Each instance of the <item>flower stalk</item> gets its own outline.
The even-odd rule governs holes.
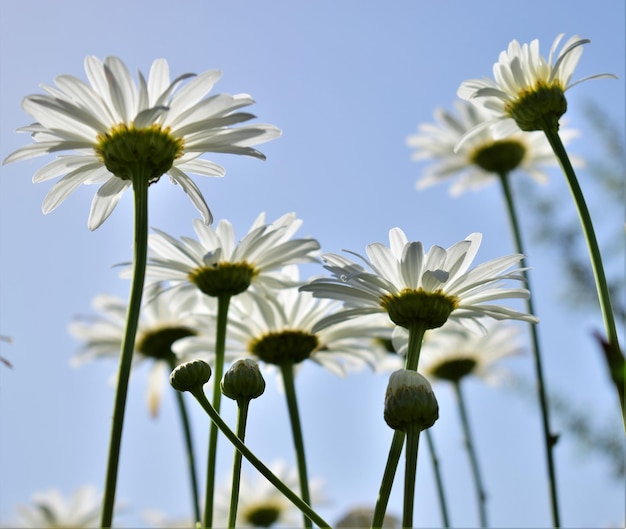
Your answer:
[[[283,379],[292,432],[296,455],[300,487],[301,497],[307,504],[311,504],[308,482],[308,475],[300,415],[299,413],[294,381],[294,367],[292,362],[281,362],[280,368]],[[312,528],[311,519],[303,513],[304,518],[303,520],[305,528]]]
[[[218,298],[217,325],[216,334],[214,375],[216,382],[213,388],[213,394],[212,399],[214,408],[219,415],[221,404],[221,391],[219,382],[222,378],[224,367],[225,346],[228,316],[228,312],[231,295],[223,292]],[[208,450],[204,516],[203,519],[203,526],[208,528],[213,526],[213,504],[215,492],[215,477],[217,454],[218,426],[212,421],[210,428]]]
[[[149,178],[139,170],[133,179],[134,211],[134,225],[133,268],[126,322],[126,327],[121,349],[111,430],[101,520],[101,527],[108,528],[112,525],[122,434],[129,380],[143,292],[147,255],[148,223],[148,194]]]
[[[553,527],[560,528],[560,514],[557,487],[556,469],[554,459],[554,447],[556,443],[556,436],[551,433],[549,409],[545,379],[537,325],[530,323],[530,329],[532,348],[537,386],[537,392],[541,413],[542,428],[548,475],[548,483]],[[509,173],[502,172],[499,176],[505,200],[516,249],[519,254],[525,255],[517,213],[510,186]],[[526,268],[526,257],[520,264],[522,268],[522,272],[527,288],[532,291],[528,274]],[[532,296],[526,298],[526,306],[529,314],[536,316]]]
[[[231,494],[228,518],[228,529],[234,529],[236,526],[236,521],[238,505],[240,484],[242,461],[242,455],[239,450],[235,450],[233,462],[233,470]],[[237,437],[243,442],[245,442],[245,433],[250,399],[237,399],[238,410],[237,421]]]
[[[582,191],[568,155],[558,133],[558,128],[552,127],[550,120],[545,119],[543,123],[543,130],[563,170],[578,212],[579,218],[587,245],[599,300],[600,307],[605,327],[607,347],[611,350],[614,355],[622,355],[621,351],[607,282],[604,270],[601,253],[599,248],[590,214]],[[624,423],[626,426],[626,413],[624,402],[621,398],[620,403]],[[617,388],[619,394],[621,388]]]
[[[442,519],[443,527],[447,529],[450,527],[450,519],[448,511],[446,498],[441,474],[439,466],[439,459],[435,447],[433,437],[428,428],[424,433],[427,441],[435,478],[439,503]]]

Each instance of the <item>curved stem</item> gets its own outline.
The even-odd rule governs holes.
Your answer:
[[[216,332],[215,357],[215,363],[213,371],[213,407],[219,414],[221,405],[221,394],[220,383],[223,375],[224,367],[225,346],[228,316],[228,311],[231,297],[228,293],[218,297],[217,327]],[[215,491],[215,476],[217,456],[217,451],[218,429],[215,423],[211,423],[209,437],[207,464],[207,470],[203,527],[209,528],[213,526],[213,506]]]
[[[266,466],[260,461],[225,423],[219,414],[211,405],[204,394],[201,387],[190,391],[219,429],[227,438],[260,473],[313,522],[324,529],[332,527],[322,518],[305,502],[299,497],[285,484]]]
[[[587,207],[586,202],[573,168],[557,130],[551,127],[546,120],[543,130],[563,170],[578,212],[579,218],[586,241],[589,253],[607,338],[607,346],[614,355],[618,354],[623,357],[619,343],[614,314],[611,303],[607,280],[605,274],[601,255],[590,214]],[[620,398],[620,404],[622,411],[623,419],[626,425],[626,416],[624,400]],[[619,396],[620,388],[617,388]]]
[[[404,498],[403,519],[402,528],[413,528],[413,516],[415,493],[415,487],[418,447],[421,430],[413,423],[409,428],[407,434],[407,438],[405,458],[405,475]]]
[[[450,523],[445,495],[443,486],[443,482],[439,466],[439,460],[435,448],[432,434],[430,433],[430,429],[426,429],[424,432],[427,440],[436,482],[438,496],[442,518],[444,528],[450,528]]]
[[[122,341],[112,422],[101,521],[101,528],[111,528],[114,506],[124,417],[129,378],[130,374],[143,292],[147,254],[148,224],[148,178],[138,177],[133,180],[134,210],[134,237],[132,278],[127,311],[124,337]]]
[[[235,450],[233,465],[233,471],[231,493],[228,521],[228,529],[234,529],[236,526],[236,521],[238,505],[242,459],[241,451]],[[237,401],[238,407],[237,430],[237,436],[243,443],[245,440],[245,433],[250,399],[240,399]]]
[[[550,430],[550,419],[546,385],[543,370],[543,365],[538,333],[537,324],[530,324],[530,330],[537,388],[537,393],[541,411],[542,428],[548,475],[548,481],[553,527],[560,528],[560,518],[554,458],[554,448],[557,438]],[[502,173],[500,178],[516,249],[517,253],[525,255],[517,214],[509,182],[509,177],[508,173]],[[526,299],[527,312],[532,315],[536,315],[532,295]],[[528,274],[525,269],[522,273],[528,290],[532,292]],[[521,267],[526,268],[526,257],[521,262]]]
[[[294,369],[292,363],[282,363],[280,367],[284,385],[292,432],[296,454],[301,494],[302,499],[308,504],[311,504],[309,491],[308,476],[300,416],[299,414],[294,381]],[[304,516],[304,527],[308,528],[312,527],[311,521],[308,517]]]
[[[189,419],[184,400],[183,394],[175,390],[178,408],[181,419],[183,430],[191,488],[193,500],[194,523],[201,521],[200,509],[199,490],[196,469],[195,458],[195,454]],[[176,361],[170,362],[172,371],[176,366]]]
[[[391,445],[386,466],[384,471],[374,512],[372,523],[372,528],[378,528],[382,526],[397,467],[403,447],[405,437],[405,433],[396,430]],[[421,347],[425,333],[427,329],[423,323],[417,322],[408,329],[409,333],[408,347],[405,364],[405,369],[416,371],[418,366]]]
[[[484,528],[488,526],[486,507],[486,501],[487,497],[481,475],[476,452],[474,445],[463,395],[459,381],[453,382],[453,384],[459,407],[460,416],[465,439],[465,443],[470,460],[471,467],[477,495],[480,526]]]

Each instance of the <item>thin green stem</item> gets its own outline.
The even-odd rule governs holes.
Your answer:
[[[372,528],[381,528],[383,522],[396,472],[403,446],[405,437],[405,433],[396,430],[391,445],[386,466],[384,471],[374,512],[372,523]],[[425,333],[427,329],[425,325],[418,321],[408,329],[409,333],[409,337],[408,346],[405,363],[405,369],[416,371],[418,366],[421,347]]]
[[[450,523],[446,499],[443,484],[443,482],[439,466],[439,459],[436,451],[432,434],[430,433],[430,429],[425,429],[425,434],[429,448],[429,452],[431,455],[431,459],[436,482],[438,496],[444,529],[450,527]]]
[[[472,471],[473,478],[477,495],[479,518],[481,527],[488,527],[488,522],[486,508],[486,501],[487,497],[482,478],[475,448],[469,424],[468,416],[463,395],[459,380],[453,383],[453,385],[457,399],[464,436]]]
[[[550,430],[550,420],[549,409],[545,379],[537,325],[530,323],[530,329],[538,399],[540,404],[542,427],[548,475],[548,481],[553,527],[560,528],[560,518],[557,488],[556,468],[554,461],[554,448],[557,438]],[[510,186],[508,173],[502,173],[500,178],[516,249],[517,253],[525,255],[517,213]],[[527,312],[532,315],[536,315],[532,295],[526,299]],[[528,290],[532,292],[528,274],[525,269],[522,273]],[[521,263],[522,268],[526,267],[527,261],[525,257]]]
[[[403,518],[402,527],[410,529],[413,527],[413,517],[415,494],[415,486],[418,449],[420,434],[420,429],[414,424],[408,427],[405,457],[405,476],[404,497]]]
[[[215,363],[213,371],[213,377],[214,381],[213,390],[213,407],[219,414],[221,405],[221,395],[220,382],[223,376],[224,366],[225,347],[229,306],[231,297],[228,293],[218,297],[217,326],[216,332],[215,355]],[[217,456],[218,429],[214,422],[210,426],[208,450],[204,516],[203,521],[203,527],[208,528],[213,527],[213,506],[215,491],[215,479]]]
[[[286,398],[289,414],[297,462],[301,494],[302,498],[307,504],[311,504],[310,497],[306,460],[302,430],[296,395],[294,380],[294,368],[292,363],[282,363],[280,367],[284,385]],[[305,515],[303,521],[306,528],[312,528],[311,520]]]
[[[182,392],[175,391],[176,395],[177,404],[182,423],[189,475],[193,501],[194,523],[201,521],[200,509],[199,490],[196,469],[195,454],[189,419]],[[170,364],[172,371],[176,366],[176,362],[171,360]]]
[[[403,448],[406,435],[403,431],[396,430],[393,436],[386,465],[381,483],[372,521],[372,529],[378,529],[382,528],[387,507],[394,479]]]
[[[134,238],[132,279],[126,318],[126,326],[122,344],[118,372],[111,431],[101,521],[101,527],[108,528],[112,525],[122,434],[129,380],[143,292],[147,254],[148,222],[148,178],[143,178],[139,174],[133,183],[134,199]]]
[[[190,391],[198,401],[214,423],[225,436],[260,473],[313,522],[323,529],[332,527],[322,518],[305,502],[298,496],[260,461],[226,424],[218,413],[209,402],[200,387]]]
[[[231,495],[228,519],[228,529],[234,529],[236,526],[236,521],[238,505],[242,459],[241,451],[235,450],[233,465],[233,470]],[[243,442],[245,442],[245,433],[250,399],[240,399],[237,401],[238,407],[237,430],[237,437]]]
[[[604,324],[607,337],[607,346],[615,355],[619,353],[622,357],[616,326],[615,317],[611,303],[608,285],[605,274],[601,255],[590,214],[582,191],[571,163],[557,130],[555,130],[546,119],[543,130],[563,170],[578,212],[579,218],[586,241],[590,258]],[[625,405],[623,399],[619,399],[624,421],[626,425]],[[621,389],[617,386],[618,396]]]

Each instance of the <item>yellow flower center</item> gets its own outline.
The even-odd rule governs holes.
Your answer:
[[[213,266],[205,266],[194,269],[189,275],[189,280],[195,284],[204,294],[215,297],[223,295],[236,295],[245,291],[250,285],[252,280],[258,273],[253,266],[244,261],[242,262],[232,263],[228,262],[218,263]]]
[[[143,333],[138,337],[135,348],[139,352],[145,356],[158,360],[170,359],[173,355],[171,348],[173,343],[180,339],[188,336],[192,336],[198,334],[193,330],[183,326],[177,327],[168,327],[156,328]]]
[[[295,330],[286,330],[278,332],[271,332],[253,340],[249,345],[248,350],[263,361],[270,364],[281,365],[288,363],[296,364],[308,358],[315,351],[319,344],[317,336],[303,331]]]
[[[246,508],[242,516],[244,523],[257,527],[270,527],[277,522],[283,509],[282,506],[270,502],[256,505]]]
[[[458,305],[458,297],[446,295],[442,290],[428,292],[420,289],[406,289],[395,295],[386,295],[381,298],[380,303],[394,323],[406,329],[416,324],[425,325],[428,330],[439,327],[445,323],[452,312]]]
[[[498,140],[481,146],[475,149],[469,156],[471,162],[488,172],[501,175],[509,173],[520,165],[526,153],[526,148],[521,142],[513,140]]]
[[[505,109],[509,116],[514,119],[521,130],[525,131],[544,130],[547,125],[554,131],[558,131],[558,119],[567,111],[567,102],[562,84],[559,80],[555,80],[550,86],[543,81],[538,81],[536,85],[519,93],[516,100],[506,104]]]
[[[458,358],[446,360],[431,368],[430,371],[434,377],[452,382],[457,382],[466,376],[472,373],[477,365],[476,360],[471,358]]]
[[[172,167],[174,161],[183,155],[183,139],[171,136],[169,128],[163,128],[159,125],[155,124],[145,128],[135,128],[134,125],[120,124],[111,128],[109,132],[99,135],[95,152],[112,174],[124,180],[132,180],[136,178],[146,178],[150,184],[155,182]]]

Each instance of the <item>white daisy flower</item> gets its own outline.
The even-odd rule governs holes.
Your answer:
[[[539,183],[543,184],[547,181],[546,166],[558,166],[557,160],[551,147],[544,134],[538,131],[527,133],[518,130],[504,139],[495,139],[489,128],[484,128],[465,142],[455,151],[456,146],[469,131],[494,117],[495,113],[464,101],[455,101],[455,114],[438,107],[435,112],[435,124],[421,124],[418,128],[418,133],[408,136],[406,144],[415,150],[411,156],[414,161],[431,160],[435,163],[425,168],[423,176],[416,183],[416,189],[422,189],[452,178],[456,178],[450,189],[451,195],[456,196],[468,190],[476,190],[515,170],[525,171]],[[579,135],[578,131],[561,127],[560,133],[562,141],[566,144]],[[581,160],[573,160],[577,165],[581,165]]]
[[[474,233],[447,249],[435,245],[425,254],[422,242],[409,242],[402,229],[394,228],[389,232],[390,248],[378,243],[368,245],[366,249],[368,259],[355,253],[372,270],[369,271],[348,258],[334,254],[326,254],[322,257],[333,277],[316,279],[300,288],[318,297],[335,299],[343,302],[344,309],[318,323],[314,331],[344,319],[376,313],[386,313],[395,324],[407,328],[417,325],[433,328],[443,325],[449,318],[474,321],[486,316],[498,319],[516,319],[536,323],[536,317],[503,306],[488,303],[495,300],[511,298],[527,298],[530,294],[526,288],[503,288],[503,280],[523,280],[522,269],[505,272],[510,267],[520,262],[524,256],[515,254],[494,259],[469,269],[481,243],[482,234]]]
[[[145,288],[145,301],[138,324],[133,361],[134,366],[150,360],[152,365],[149,375],[147,393],[147,405],[152,416],[156,416],[169,375],[174,366],[191,359],[185,356],[176,355],[172,350],[172,344],[182,338],[199,334],[200,330],[196,318],[193,314],[197,306],[197,298],[193,296],[186,296],[173,291],[163,291],[162,285],[155,283]],[[74,366],[99,358],[119,358],[126,323],[127,301],[106,294],[94,297],[93,306],[99,314],[93,318],[72,322],[69,326],[69,333],[85,344],[72,362]]]
[[[216,70],[210,70],[198,75],[184,74],[171,81],[167,61],[159,59],[153,62],[147,82],[140,72],[138,86],[123,63],[118,57],[107,57],[102,61],[92,55],[85,58],[85,69],[89,84],[73,76],[63,75],[56,78],[56,86],[41,85],[46,94],[28,95],[24,99],[21,107],[38,121],[18,131],[31,133],[35,143],[20,148],[5,159],[7,163],[62,151],[76,151],[72,154],[60,156],[36,172],[32,181],[39,182],[62,176],[45,198],[42,209],[45,214],[51,212],[81,184],[102,183],[93,200],[88,225],[93,230],[102,224],[111,213],[134,178],[142,178],[153,184],[165,173],[187,193],[206,222],[211,223],[211,214],[199,189],[186,173],[193,173],[205,176],[222,176],[225,170],[218,164],[201,158],[202,153],[215,152],[248,155],[263,159],[263,154],[251,147],[278,137],[281,131],[272,125],[258,124],[233,128],[229,126],[255,118],[252,114],[236,111],[255,102],[248,94],[206,96],[222,74]],[[183,80],[194,77],[182,87]]]
[[[169,281],[174,289],[184,291],[201,291],[208,296],[235,295],[245,291],[251,285],[260,288],[281,288],[295,284],[280,271],[286,265],[299,263],[316,262],[319,243],[311,238],[291,239],[303,222],[292,213],[286,214],[270,224],[265,224],[265,213],[261,213],[253,223],[247,234],[237,244],[232,223],[222,219],[215,228],[206,225],[199,220],[194,220],[193,226],[198,240],[183,236],[179,240],[159,230],[149,236],[149,252],[146,276],[149,281]]]
[[[56,489],[33,494],[33,506],[18,505],[16,509],[20,520],[12,527],[33,528],[89,528],[98,527],[100,523],[101,503],[101,497],[96,488],[90,485],[79,487],[69,498],[64,497],[62,493]]]
[[[521,354],[523,350],[519,335],[520,329],[509,321],[487,321],[482,332],[478,332],[460,325],[453,320],[440,328],[427,332],[421,350],[419,369],[426,377],[434,381],[443,380],[455,383],[472,374],[490,384],[500,383],[507,375],[506,371],[499,367],[499,360]],[[400,354],[405,354],[408,347],[408,331],[398,326],[393,333],[393,345]]]
[[[281,365],[287,362],[297,365],[308,358],[342,377],[350,370],[362,368],[366,364],[375,369],[388,353],[378,340],[391,338],[392,329],[387,322],[376,316],[359,321],[342,321],[316,332],[312,331],[317,323],[340,308],[342,304],[331,300],[314,298],[309,292],[301,292],[293,287],[234,299],[230,306],[226,350],[226,356],[231,359],[253,356],[266,364]],[[188,356],[192,356],[199,352],[213,349],[214,345],[208,336],[191,336],[175,344],[175,350]],[[296,283],[295,266],[285,271]]]
[[[553,43],[547,61],[539,52],[539,42],[536,38],[529,44],[520,45],[517,40],[511,41],[507,51],[501,51],[498,62],[493,65],[494,80],[489,78],[468,80],[462,83],[457,92],[460,98],[480,105],[494,112],[495,116],[477,127],[467,135],[466,139],[486,127],[491,127],[496,138],[502,138],[519,129],[526,131],[543,130],[547,123],[558,131],[558,119],[568,110],[564,92],[585,80],[604,77],[616,77],[610,74],[600,74],[591,76],[572,83],[571,78],[582,54],[582,45],[591,42],[576,35],[567,40],[557,56],[556,52],[564,34],[559,34]]]
[[[298,527],[302,522],[302,514],[290,501],[263,476],[258,473],[253,480],[245,473],[241,473],[239,500],[237,512],[237,527]],[[278,460],[267,466],[288,488],[298,494],[300,489],[297,469],[289,467],[285,461]],[[230,504],[231,480],[227,480],[216,492],[215,505],[215,519],[227,521]],[[325,500],[323,493],[323,485],[320,479],[310,479],[309,485],[312,507],[316,507]]]

